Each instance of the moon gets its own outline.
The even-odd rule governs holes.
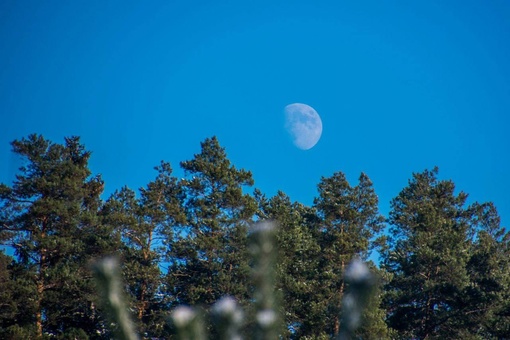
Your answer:
[[[300,149],[304,150],[308,150],[315,146],[321,137],[322,131],[322,122],[320,116],[311,106],[300,103],[292,103],[294,104],[287,105],[284,110],[285,116],[285,128],[292,139],[294,145]]]

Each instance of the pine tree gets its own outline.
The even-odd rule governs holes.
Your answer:
[[[7,328],[15,324],[15,318],[18,306],[15,296],[15,283],[12,279],[11,269],[9,267],[13,260],[9,255],[5,255],[3,251],[0,251],[0,337],[6,338]]]
[[[167,239],[169,268],[167,279],[167,286],[176,303],[210,305],[224,295],[231,295],[241,303],[247,303],[250,294],[248,281],[250,273],[249,260],[247,249],[247,228],[256,210],[256,203],[252,197],[243,193],[243,187],[253,185],[251,172],[235,168],[227,158],[225,151],[220,145],[216,137],[212,137],[201,143],[201,153],[196,155],[192,160],[181,162],[181,167],[185,170],[186,176],[180,183],[186,195],[183,204],[187,222],[178,225],[174,228],[171,239]]]
[[[90,258],[101,254],[105,249],[104,231],[98,222],[97,213],[100,202],[99,196],[103,189],[103,182],[99,176],[92,177],[88,165],[90,154],[80,142],[78,137],[65,138],[65,145],[55,144],[36,134],[12,143],[14,152],[25,158],[26,164],[22,167],[12,186],[1,184],[0,189],[0,225],[10,233],[8,244],[15,249],[17,259],[15,281],[23,286],[18,288],[31,294],[27,307],[32,308],[22,312],[35,316],[33,320],[36,337],[42,337],[43,333],[61,335],[72,329],[85,329],[89,332],[93,332],[96,322],[93,300],[94,292],[87,264]]]
[[[383,306],[384,284],[388,278],[388,274],[382,269],[377,267],[371,262],[368,263],[369,268],[375,279],[374,286],[370,293],[366,307],[363,311],[361,324],[356,333],[357,338],[371,340],[390,339],[394,339],[396,334],[386,323],[386,311]]]
[[[180,203],[180,192],[175,179],[171,174],[172,170],[170,164],[162,162],[160,166],[155,168],[158,172],[157,178],[145,187],[140,189],[140,198],[136,197],[135,192],[125,187],[112,195],[105,205],[102,212],[105,222],[118,230],[122,237],[123,245],[121,249],[124,278],[140,333],[147,337],[155,337],[160,336],[165,324],[164,318],[166,302],[161,291],[162,286],[161,269],[164,254],[162,239],[164,235],[169,236],[168,232],[178,221],[182,221],[184,217]]]
[[[318,261],[320,249],[317,238],[313,233],[311,226],[316,217],[315,213],[312,209],[297,202],[292,202],[286,194],[280,191],[272,198],[268,199],[257,190],[255,196],[259,204],[259,210],[258,214],[260,218],[274,221],[277,225],[276,236],[276,243],[278,247],[278,257],[276,264],[277,283],[276,288],[281,294],[281,313],[285,323],[286,337],[296,339],[315,335],[316,326],[321,317],[316,307],[319,303],[316,291],[321,282],[318,282]]]
[[[469,208],[474,216],[472,228],[473,241],[470,250],[470,256],[466,266],[469,279],[469,283],[459,300],[458,306],[459,312],[462,317],[459,325],[465,333],[483,338],[505,338],[510,332],[510,234],[500,224],[500,218],[493,203],[480,204],[476,203]]]
[[[466,334],[461,325],[461,319],[466,317],[460,313],[459,303],[470,280],[466,267],[469,260],[470,243],[469,238],[472,213],[464,207],[467,196],[463,191],[456,195],[453,181],[437,180],[438,168],[431,171],[415,174],[408,184],[392,202],[389,223],[391,224],[389,249],[383,254],[384,266],[393,277],[386,287],[387,292],[386,299],[389,316],[389,323],[403,338],[465,338]]]
[[[322,258],[319,264],[321,275],[320,280],[323,288],[319,290],[323,301],[322,312],[323,328],[328,335],[335,336],[339,334],[341,303],[346,288],[343,279],[343,274],[348,263],[356,256],[367,259],[374,237],[381,231],[383,219],[378,210],[378,198],[374,191],[372,183],[368,177],[362,173],[359,178],[358,186],[351,187],[347,181],[344,174],[336,171],[331,178],[322,178],[318,186],[319,196],[314,201],[314,206],[317,210],[321,222],[317,227],[320,232],[320,242]],[[369,307],[377,309],[379,305]]]
[[[154,225],[147,223],[134,192],[125,187],[114,193],[105,204],[103,211],[105,223],[116,227],[122,238],[122,246],[119,250],[122,260],[123,277],[131,307],[134,312],[134,317],[137,322],[138,330],[141,334],[152,335],[148,326],[153,323],[153,314],[159,311],[153,306],[157,304],[156,297],[160,282],[160,271],[158,265],[159,254],[153,250]]]
[[[33,284],[33,276],[27,271],[25,267],[11,258],[3,257],[8,262],[5,275],[6,282],[2,289],[5,298],[4,303],[6,308],[5,312],[2,316],[0,334],[1,338],[12,339],[25,339],[34,338],[36,333],[35,320],[35,287]]]

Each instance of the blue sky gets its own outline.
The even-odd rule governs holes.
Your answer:
[[[380,198],[381,211],[387,216],[390,201],[406,184],[412,173],[439,166],[441,178],[452,179],[459,189],[469,193],[471,201],[494,201],[506,226],[510,224],[510,136],[510,3],[506,0],[478,1],[169,1],[29,1],[2,0],[0,6],[0,182],[11,182],[20,162],[11,154],[9,142],[35,132],[61,144],[64,136],[77,135],[92,153],[91,170],[103,176],[108,194],[125,185],[135,189],[146,184],[156,176],[152,168],[163,159],[172,163],[179,177],[178,162],[192,158],[205,138],[216,135],[235,166],[253,171],[256,187],[271,196],[280,188],[294,200],[311,205],[320,178],[342,170],[353,185],[361,171],[368,173]],[[310,104],[322,116],[323,136],[315,147],[303,152],[290,142],[283,127],[285,105],[296,102]]]

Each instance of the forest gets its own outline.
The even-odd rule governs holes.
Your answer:
[[[467,193],[457,191],[453,181],[440,179],[438,167],[410,175],[408,183],[391,202],[389,216],[381,216],[377,194],[368,175],[361,172],[356,183],[349,183],[341,170],[319,180],[312,206],[293,201],[281,190],[271,197],[256,188],[251,171],[234,167],[216,136],[201,142],[201,152],[178,164],[185,174],[181,179],[174,176],[172,164],[163,161],[157,166],[154,179],[138,190],[124,187],[103,199],[104,180],[89,169],[90,153],[76,136],[68,137],[60,144],[34,134],[12,142],[12,151],[24,160],[12,183],[0,184],[0,303],[0,339],[108,339],[112,337],[105,313],[99,301],[91,266],[98,259],[113,255],[119,259],[125,296],[138,333],[145,339],[172,339],[172,330],[167,321],[169,313],[178,305],[197,305],[207,309],[223,296],[231,296],[247,311],[252,301],[251,259],[247,245],[250,227],[255,221],[272,220],[277,226],[275,237],[278,248],[275,269],[275,290],[278,295],[278,312],[281,318],[280,337],[287,339],[328,339],[338,336],[343,296],[348,286],[342,275],[351,260],[358,257],[364,260],[378,279],[367,304],[356,337],[362,339],[510,339],[510,233],[501,225],[496,207],[491,202],[467,203]],[[374,263],[368,259],[372,251],[380,253],[380,263]],[[250,333],[249,323],[243,332]]]

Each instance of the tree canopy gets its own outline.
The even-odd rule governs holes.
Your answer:
[[[341,171],[320,178],[312,207],[294,201],[281,190],[271,197],[257,189],[251,172],[233,165],[216,137],[208,138],[201,143],[200,152],[178,165],[184,176],[177,178],[170,163],[163,161],[155,168],[156,178],[138,190],[122,187],[103,199],[104,183],[100,176],[92,173],[88,166],[91,154],[77,137],[66,137],[63,144],[54,143],[40,135],[31,135],[11,143],[14,152],[25,160],[12,184],[0,184],[0,241],[4,249],[0,253],[0,338],[106,339],[112,337],[91,276],[91,262],[106,256],[119,257],[129,309],[143,338],[172,338],[167,322],[170,311],[178,305],[198,305],[207,310],[223,296],[229,295],[248,310],[253,298],[254,285],[250,273],[255,264],[249,256],[250,225],[259,220],[272,220],[278,227],[275,234],[278,252],[275,264],[275,284],[282,323],[280,337],[292,339],[323,339],[338,336],[343,299],[350,286],[343,277],[347,264],[356,258],[367,262],[377,278],[377,284],[367,304],[357,336],[364,339],[489,338],[507,338],[510,331],[510,234],[501,225],[496,207],[491,202],[467,204],[467,194],[456,190],[453,181],[440,179],[438,168],[413,174],[408,184],[391,202],[391,210],[386,220],[379,212],[379,200],[368,174],[361,173],[353,186]],[[369,259],[373,250],[379,250],[381,263],[373,263]],[[250,334],[251,325],[245,325],[244,335]]]

